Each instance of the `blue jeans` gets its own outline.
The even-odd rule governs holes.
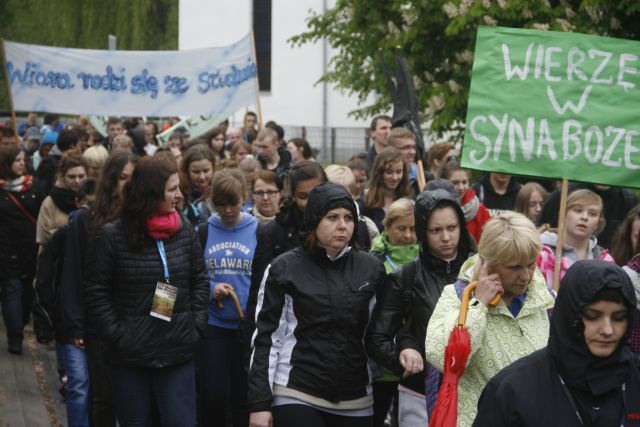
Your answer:
[[[56,351],[59,364],[67,376],[68,382],[65,388],[66,392],[66,404],[68,424],[69,427],[89,427],[89,375],[86,351],[72,344],[66,343],[56,343]]]
[[[196,409],[195,370],[193,361],[164,368],[127,367],[107,365],[107,371],[111,382],[114,402],[119,425],[125,427],[152,427],[152,408],[155,400],[160,416],[162,427],[192,427],[196,425]]]
[[[23,293],[22,281],[17,278],[13,279],[5,279],[0,282],[0,295],[2,315],[7,332],[7,337],[9,341],[18,341],[22,342],[23,338],[23,303],[22,299]]]

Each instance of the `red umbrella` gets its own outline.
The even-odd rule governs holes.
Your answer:
[[[472,282],[465,289],[461,298],[460,312],[457,325],[450,334],[448,344],[445,349],[444,366],[444,374],[433,413],[429,421],[429,427],[455,427],[457,422],[458,382],[459,378],[463,375],[471,348],[471,340],[466,327],[466,320],[470,296],[472,291],[476,288],[476,282]],[[489,305],[493,306],[499,302],[500,296],[499,293]]]

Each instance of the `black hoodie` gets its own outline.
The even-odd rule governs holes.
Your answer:
[[[465,225],[464,215],[454,195],[442,189],[432,191],[424,191],[418,195],[415,208],[416,233],[420,247],[419,257],[388,276],[383,287],[379,293],[367,333],[365,342],[368,354],[376,362],[398,374],[403,372],[399,362],[400,352],[405,349],[414,349],[424,357],[425,351],[424,347],[427,325],[444,287],[449,284],[454,283],[462,266],[469,256],[475,253],[475,245]],[[457,256],[453,261],[445,261],[431,254],[426,237],[429,219],[435,208],[452,207],[458,216],[460,233]],[[402,380],[403,385],[424,395],[424,381],[425,371]]]
[[[550,337],[547,347],[521,359],[499,372],[486,386],[479,401],[477,416],[473,426],[538,426],[542,427],[557,426],[569,427],[576,426],[640,426],[640,373],[636,360],[627,343],[632,327],[635,304],[634,288],[625,272],[614,264],[597,260],[577,261],[567,272],[562,281],[551,321]],[[611,288],[620,290],[629,313],[628,328],[617,349],[608,357],[599,357],[592,355],[587,346],[583,332],[582,312],[602,288]],[[580,414],[581,422],[576,412]]]

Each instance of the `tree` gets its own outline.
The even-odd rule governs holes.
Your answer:
[[[4,0],[5,5],[0,15],[0,36],[8,40],[24,43],[63,47],[95,49],[107,49],[107,35],[112,34],[118,37],[118,50],[175,50],[178,46],[178,0],[113,0],[109,1],[97,0]],[[0,89],[0,109],[8,109],[8,99],[4,82]],[[4,68],[0,72],[0,78],[4,79]]]
[[[423,114],[423,123],[431,121],[431,129],[439,134],[460,130],[464,127],[477,26],[484,25],[577,32],[612,37],[640,40],[640,3],[636,0],[452,0],[337,0],[335,6],[322,15],[311,11],[308,20],[308,32],[290,38],[291,45],[298,46],[325,38],[336,52],[329,64],[329,71],[321,78],[358,97],[362,105],[371,93],[377,95],[375,101],[352,112],[355,117],[366,118],[389,109],[390,97],[379,57],[380,50],[390,62],[394,47],[400,48],[412,73]]]

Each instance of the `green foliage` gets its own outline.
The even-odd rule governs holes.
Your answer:
[[[458,129],[464,125],[477,27],[483,25],[568,31],[630,39],[640,40],[640,2],[635,0],[450,0],[337,0],[335,6],[323,15],[311,11],[307,20],[308,32],[290,38],[290,43],[295,46],[316,42],[325,37],[336,52],[329,65],[329,71],[321,78],[357,97],[362,106],[370,94],[375,94],[375,101],[352,112],[356,118],[366,118],[390,109],[391,102],[379,57],[380,50],[392,64],[392,51],[396,46],[400,48],[412,73],[420,101],[423,121],[431,121],[432,130],[439,134]]]
[[[98,49],[108,49],[107,39],[109,34],[117,36],[117,50],[175,50],[178,46],[178,0],[54,0],[3,0],[4,7],[0,13],[0,37],[17,42],[63,47]],[[8,100],[6,92],[6,84],[3,83],[0,93],[0,109],[8,110]],[[0,76],[4,80],[4,69],[1,69]]]

